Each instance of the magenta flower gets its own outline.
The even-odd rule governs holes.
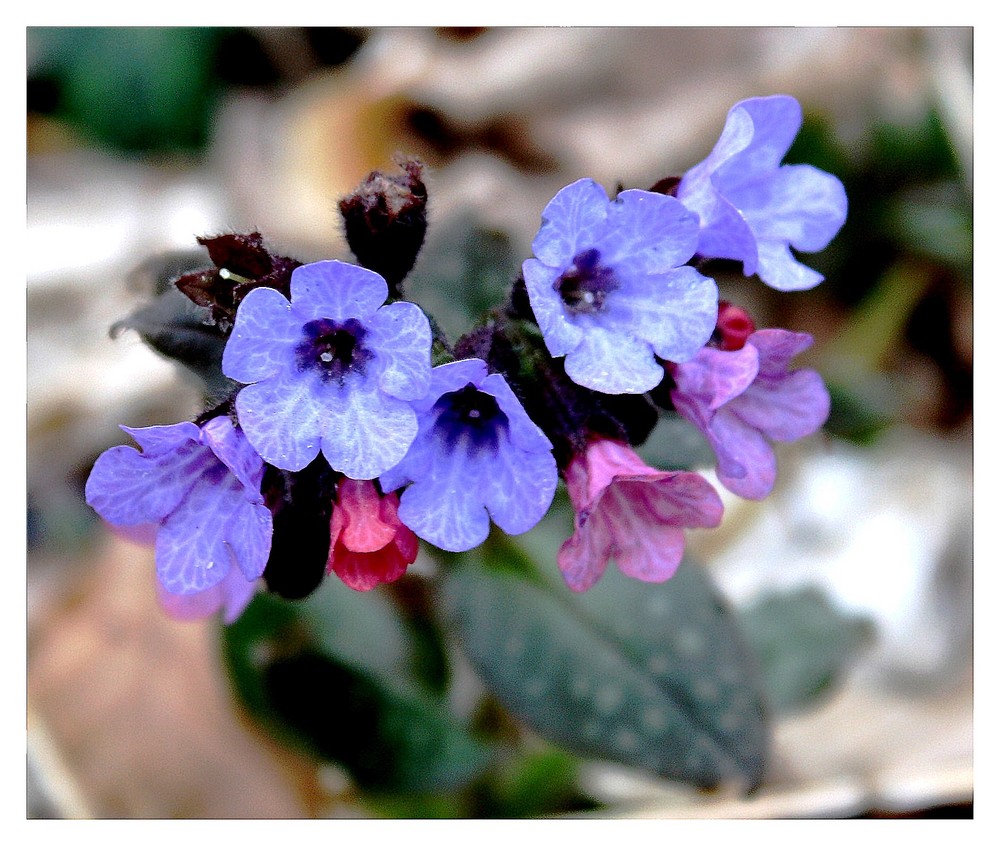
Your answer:
[[[223,608],[228,622],[236,617],[251,598],[256,580],[262,575],[271,548],[272,518],[260,492],[264,463],[226,416],[219,416],[200,426],[190,422],[136,429],[124,428],[142,448],[142,453],[129,446],[112,447],[98,458],[86,485],[86,501],[105,520],[133,538],[155,535],[155,552],[158,581],[167,611],[184,619],[207,615]]]
[[[372,479],[399,462],[417,434],[417,420],[409,401],[421,398],[429,387],[431,336],[428,320],[418,306],[404,301],[383,306],[389,291],[383,278],[370,270],[338,261],[323,261],[296,268],[291,274],[290,301],[274,288],[254,288],[242,301],[221,363],[224,374],[244,384],[235,401],[239,422],[251,444],[268,463],[285,470],[300,471],[322,452],[333,469],[355,479]]]
[[[683,555],[685,542],[683,528],[712,528],[720,523],[723,511],[722,502],[712,485],[696,473],[658,471],[646,465],[630,447],[619,441],[603,439],[591,442],[584,453],[573,458],[565,473],[570,498],[576,512],[574,534],[561,546],[556,560],[568,587],[577,592],[586,591],[600,579],[610,558],[614,558],[620,570],[630,577],[646,582],[662,582],[674,575]]]
[[[356,591],[367,591],[383,583],[390,583],[402,577],[407,567],[415,560],[418,550],[418,540],[415,534],[401,522],[398,516],[399,499],[395,493],[380,494],[371,480],[360,481],[344,478],[337,485],[337,500],[332,511],[330,533],[331,538],[327,572],[334,572],[346,584]]]
[[[697,252],[704,257],[742,260],[745,275],[757,274],[765,283],[778,290],[788,291],[810,289],[824,280],[822,275],[799,262],[789,248],[811,253],[824,249],[844,224],[847,212],[847,199],[842,183],[834,176],[807,164],[780,165],[801,125],[803,115],[799,103],[788,95],[746,99],[731,107],[721,136],[709,156],[686,173],[678,187],[677,198],[700,218]]]
[[[670,394],[677,412],[700,429],[716,453],[718,478],[726,488],[747,499],[763,499],[771,490],[776,480],[777,466],[771,442],[791,441],[811,434],[822,426],[829,414],[830,398],[822,379],[816,371],[808,369],[789,370],[790,359],[810,346],[814,340],[809,334],[777,329],[766,329],[753,332],[742,349],[729,351],[706,347],[692,361],[671,366],[675,386]]]

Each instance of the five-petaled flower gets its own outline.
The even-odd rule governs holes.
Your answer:
[[[780,165],[801,125],[803,115],[799,103],[788,95],[777,95],[744,100],[731,107],[721,136],[709,156],[685,174],[676,190],[678,199],[701,218],[697,252],[704,257],[741,260],[745,275],[757,274],[765,283],[780,291],[811,289],[825,277],[797,261],[789,248],[812,253],[825,248],[846,221],[847,200],[842,183],[834,176],[807,164]]]
[[[103,519],[133,535],[145,528],[155,528],[155,552],[157,575],[166,609],[182,618],[204,616],[223,608],[227,622],[235,619],[252,596],[255,583],[264,570],[271,547],[272,517],[260,492],[264,463],[226,416],[218,416],[200,426],[189,422],[135,429],[122,427],[140,445],[142,452],[124,445],[109,449],[97,459],[86,485],[86,500]]]
[[[662,582],[673,576],[682,559],[685,543],[684,528],[712,528],[720,523],[723,511],[722,503],[713,486],[697,473],[682,471],[658,471],[646,465],[627,444],[607,438],[590,441],[584,452],[574,457],[565,471],[566,482],[575,513],[574,534],[562,544],[556,559],[568,587],[577,592],[586,591],[601,578],[610,559],[614,558],[620,570],[630,577],[649,582]]]
[[[431,335],[428,320],[418,306],[404,301],[383,305],[389,293],[385,281],[376,272],[335,260],[305,265],[291,273],[291,302],[275,289],[257,288],[242,301],[221,363],[224,374],[243,384],[235,403],[239,422],[251,444],[268,463],[285,470],[301,470],[322,452],[332,468],[356,479],[372,479],[399,462],[417,434],[417,418],[409,402],[423,396],[429,387]]]
[[[753,332],[741,349],[728,351],[706,347],[691,362],[671,366],[675,386],[671,391],[672,401],[678,413],[699,428],[717,455],[717,477],[725,487],[743,498],[761,499],[771,491],[776,480],[777,464],[771,441],[791,441],[811,434],[822,426],[829,414],[830,398],[820,374],[810,369],[789,370],[790,359],[811,346],[813,339],[809,334],[777,329],[764,329]]]
[[[389,492],[412,482],[400,497],[399,518],[422,539],[448,551],[466,551],[483,542],[489,533],[490,518],[509,535],[527,532],[546,514],[559,478],[550,442],[529,417],[501,374],[488,374],[486,363],[479,359],[465,359],[434,367],[429,394],[414,405],[419,418],[419,432],[404,460],[380,477],[382,489]]]
[[[398,496],[394,493],[380,494],[371,480],[360,481],[344,478],[337,485],[337,500],[333,509],[330,527],[330,547],[327,572],[333,572],[353,590],[368,591],[380,584],[394,582],[403,575],[408,565],[415,560],[418,550],[418,538],[398,517]]]
[[[591,179],[582,179],[560,190],[542,212],[543,223],[532,244],[534,256],[523,263],[523,275],[530,302],[548,350],[554,356],[566,356],[565,373],[580,386],[605,393],[644,393],[662,380],[663,370],[656,357],[672,361],[687,361],[707,342],[715,326],[718,296],[715,282],[685,264],[694,254],[698,236],[698,218],[672,197],[639,190],[624,190],[611,202],[603,188]]]

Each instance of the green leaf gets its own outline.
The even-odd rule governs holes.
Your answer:
[[[790,592],[767,594],[740,614],[749,641],[759,660],[771,704],[776,710],[788,711],[809,705],[836,682],[857,652],[871,641],[874,631],[873,621],[861,615],[846,614],[838,610],[821,591],[815,588],[804,588]]]
[[[329,579],[311,600],[292,604],[266,594],[257,596],[237,621],[223,631],[224,653],[234,688],[253,716],[282,741],[346,768],[358,785],[367,790],[425,792],[458,789],[483,772],[492,759],[493,750],[472,736],[451,714],[444,699],[425,693],[412,662],[415,652],[405,627],[378,594],[356,595],[367,603],[348,600]]]
[[[751,656],[740,640],[735,622],[698,565],[686,559],[673,579],[663,584],[644,584],[624,577],[611,565],[599,584],[583,595],[524,580],[514,571],[484,567],[480,554],[471,553],[464,564],[448,573],[443,597],[464,649],[492,693],[515,715],[547,739],[571,749],[705,787],[732,780],[752,789],[763,777],[768,745],[767,719]],[[511,544],[510,555],[521,555]]]

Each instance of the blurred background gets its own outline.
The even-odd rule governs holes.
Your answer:
[[[28,817],[279,817],[462,816],[763,817],[972,816],[972,28],[837,28],[400,28],[29,28],[27,32],[27,265]],[[118,428],[188,420],[201,410],[199,384],[129,333],[108,330],[178,272],[209,263],[194,236],[258,229],[276,252],[305,260],[348,258],[336,202],[397,151],[423,159],[430,199],[428,239],[406,288],[454,340],[483,309],[499,303],[529,252],[545,203],[565,184],[587,175],[607,187],[647,187],[704,159],[738,99],[773,93],[794,94],[805,108],[805,126],[785,161],[814,163],[843,180],[850,201],[848,223],[826,251],[804,259],[828,277],[815,291],[783,295],[721,267],[720,294],[749,309],[759,324],[812,332],[817,344],[800,360],[824,374],[835,403],[823,434],[779,450],[779,487],[762,503],[726,497],[727,517],[717,531],[691,534],[689,545],[737,616],[759,663],[774,715],[771,764],[757,793],[706,792],[548,742],[492,703],[463,656],[436,642],[422,651],[448,717],[505,741],[505,756],[422,782],[436,764],[418,754],[386,766],[401,774],[391,785],[372,776],[371,750],[344,750],[315,727],[353,718],[337,708],[338,678],[319,677],[301,696],[327,699],[309,716],[283,714],[299,733],[271,727],[242,669],[267,663],[268,643],[250,623],[221,635],[217,622],[173,623],[156,606],[151,552],[110,536],[83,501],[83,486],[95,457],[126,439]],[[401,624],[389,609],[353,606],[334,586],[325,598],[345,629],[355,623],[394,644]],[[518,545],[546,568],[572,523],[564,503]],[[661,426],[642,451],[648,461],[668,466],[693,433]],[[412,611],[434,563],[422,555],[401,588]],[[366,681],[380,670],[349,662]]]

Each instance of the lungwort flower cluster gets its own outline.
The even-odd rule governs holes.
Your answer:
[[[790,252],[822,250],[844,223],[847,203],[839,180],[810,166],[781,164],[802,119],[795,99],[781,96],[749,99],[734,106],[711,155],[682,177],[659,180],[653,190],[623,189],[612,198],[593,179],[580,179],[559,191],[541,213],[541,226],[509,298],[452,346],[401,287],[424,239],[426,193],[419,162],[406,161],[402,177],[373,173],[340,206],[349,243],[360,264],[331,260],[307,264],[268,252],[259,233],[200,238],[216,267],[181,276],[175,286],[202,309],[222,390],[197,421],[126,430],[141,448],[115,447],[98,458],[87,485],[87,501],[107,521],[131,537],[154,537],[159,595],[166,611],[182,619],[221,613],[233,621],[259,588],[302,597],[331,572],[356,591],[399,580],[418,555],[418,539],[453,553],[484,543],[493,524],[510,535],[530,531],[548,511],[561,476],[575,511],[574,527],[554,562],[573,591],[590,589],[612,560],[630,577],[651,582],[668,580],[682,561],[686,530],[718,526],[723,505],[713,485],[696,472],[648,467],[636,453],[661,415],[678,415],[697,427],[716,453],[718,481],[739,496],[758,500],[772,489],[777,473],[773,443],[805,437],[826,422],[830,400],[818,373],[790,365],[812,342],[811,336],[778,328],[758,330],[745,310],[720,299],[704,260],[729,258],[779,291],[806,289],[822,280]]]

